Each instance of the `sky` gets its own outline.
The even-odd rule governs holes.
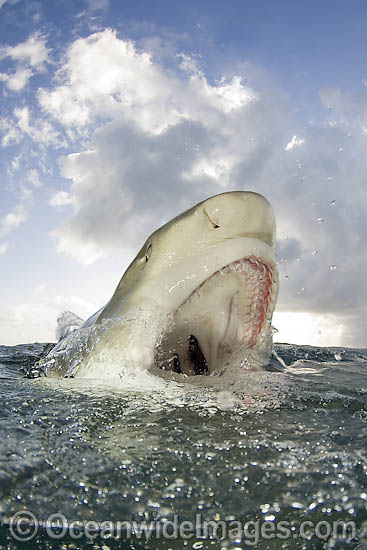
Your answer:
[[[0,285],[1,291],[0,344],[9,345],[38,341],[55,341],[56,318],[67,309],[86,319],[110,298],[121,276],[149,234],[159,226],[206,197],[229,190],[251,190],[265,195],[274,207],[277,221],[277,250],[280,278],[280,291],[273,323],[278,330],[276,341],[325,346],[367,347],[366,299],[367,295],[367,63],[367,3],[358,0],[290,1],[207,0],[182,2],[141,0],[0,0]]]

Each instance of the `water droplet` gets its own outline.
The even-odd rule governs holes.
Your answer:
[[[322,223],[324,223],[325,219],[322,217],[318,217],[317,220],[317,222],[321,224]]]
[[[335,269],[336,271],[336,266],[335,265],[331,265],[330,268],[330,270],[334,271]]]
[[[301,509],[305,506],[302,503],[298,502],[293,502],[292,505],[293,508],[297,509]]]
[[[251,367],[251,365],[249,364],[247,359],[245,359],[240,361],[240,367],[244,369],[250,369]]]
[[[336,352],[335,354],[334,352],[334,357],[336,361],[341,361],[342,359],[342,357],[340,353]]]
[[[318,254],[318,250],[313,250],[312,255],[315,256]]]
[[[289,279],[289,277],[290,276],[286,275],[285,274],[284,279]]]
[[[298,257],[297,260],[299,262],[303,261],[302,260],[302,258]]]
[[[332,206],[334,206],[336,202],[337,201],[334,200],[330,201],[329,205],[330,204]]]
[[[332,181],[333,179],[334,178],[330,176],[326,179],[329,181]]]
[[[339,147],[338,151],[341,152],[343,152],[343,147]]]

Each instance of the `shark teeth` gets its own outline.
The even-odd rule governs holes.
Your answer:
[[[228,265],[224,266],[214,273],[193,291],[177,310],[176,314],[181,311],[195,298],[200,298],[206,286],[210,287],[214,285],[218,277],[233,273],[238,274],[242,274],[246,276],[246,285],[249,291],[246,297],[241,297],[242,304],[252,305],[252,309],[256,309],[256,305],[253,296],[261,293],[261,286],[266,286],[265,290],[267,305],[267,310],[271,310],[271,315],[277,294],[278,288],[278,280],[276,268],[267,264],[255,257],[250,257],[237,260]]]
[[[251,256],[240,259],[220,268],[194,290],[175,312],[173,325],[163,337],[158,347],[157,363],[160,368],[188,375],[212,373],[218,366],[218,361],[238,343],[246,349],[253,349],[269,327],[277,295],[278,283],[277,266],[266,263],[262,259]]]

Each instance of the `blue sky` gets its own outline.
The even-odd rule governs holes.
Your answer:
[[[367,95],[366,36],[367,6],[363,1],[283,2],[258,1],[201,2],[86,0],[72,2],[31,0],[0,0],[0,281],[2,292],[0,319],[1,344],[53,339],[57,316],[67,308],[86,318],[108,300],[125,268],[151,230],[206,196],[232,189],[250,189],[265,194],[276,211],[278,230],[278,251],[281,287],[275,320],[280,341],[326,345],[366,346],[366,251]]]

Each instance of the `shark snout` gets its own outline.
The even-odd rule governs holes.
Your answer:
[[[274,246],[275,222],[273,211],[268,201],[263,196],[252,192],[234,191],[221,194],[210,198],[202,203],[202,210],[203,216],[207,219],[209,230],[216,230],[216,238],[225,238],[247,237],[259,239],[272,247]]]

